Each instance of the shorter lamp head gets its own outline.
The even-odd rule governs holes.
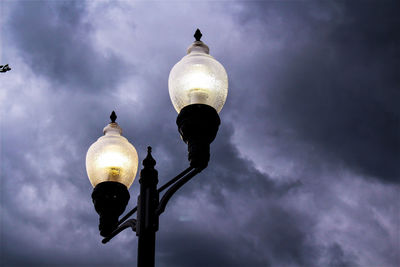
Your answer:
[[[123,213],[130,198],[128,190],[135,178],[138,166],[138,156],[136,151],[132,144],[130,144],[128,140],[122,136],[122,130],[115,121],[116,116],[114,111],[110,117],[112,122],[103,129],[104,135],[91,145],[86,156],[86,167],[88,176],[91,183],[94,188],[92,195],[93,202],[96,210],[100,217],[99,231],[102,236],[108,236],[117,227],[118,221],[118,217]]]
[[[86,156],[86,168],[89,179],[93,187],[102,182],[110,181],[122,183],[128,188],[132,185],[136,175],[138,167],[138,155],[134,147],[126,138],[122,136],[122,128],[115,122],[116,116],[114,111],[111,116],[112,122],[103,129],[104,136],[99,137],[97,141],[90,146]]]

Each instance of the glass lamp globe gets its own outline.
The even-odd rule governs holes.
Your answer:
[[[182,58],[171,70],[168,84],[170,97],[175,109],[179,113],[183,107],[192,104],[205,104],[213,107],[219,113],[224,105],[228,91],[228,76],[223,66],[209,54],[209,48],[195,35],[197,40],[188,48],[187,55]]]
[[[91,145],[87,152],[86,159],[86,168],[89,179],[93,187],[100,183],[108,181],[118,182],[124,184],[128,189],[132,184],[136,175],[138,167],[138,155],[136,150],[132,144],[124,137],[122,135],[122,130],[117,123],[112,122],[103,129],[104,135],[99,138],[96,142]]]

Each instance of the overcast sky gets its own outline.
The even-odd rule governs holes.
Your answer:
[[[116,111],[123,134],[137,149],[141,161],[148,145],[152,145],[161,184],[187,167],[187,147],[180,138],[175,122],[177,114],[170,101],[167,84],[170,68],[186,54],[186,48],[194,41],[193,32],[199,27],[212,55],[224,65],[229,77],[229,95],[220,116],[222,123],[217,137],[211,146],[211,160],[208,168],[191,181],[174,196],[161,217],[156,246],[156,265],[169,267],[244,266],[400,266],[400,1],[86,1],[20,1],[2,0],[0,4],[0,64],[9,64],[13,70],[0,74],[1,164],[0,197],[0,266],[136,266],[137,236],[128,229],[104,246],[98,231],[98,216],[92,204],[92,188],[86,174],[85,159],[87,149],[100,136],[112,110]],[[127,208],[134,208],[139,186],[137,178],[130,189],[131,200]]]

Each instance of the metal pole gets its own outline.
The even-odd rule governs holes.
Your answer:
[[[156,232],[158,229],[158,216],[155,212],[158,206],[159,200],[159,194],[157,190],[158,176],[158,172],[154,168],[156,162],[151,155],[151,147],[148,147],[148,152],[147,156],[143,161],[143,168],[140,173],[140,177],[139,181],[140,185],[140,194],[138,197],[138,207],[136,231],[138,238],[138,267],[155,267],[155,240]]]

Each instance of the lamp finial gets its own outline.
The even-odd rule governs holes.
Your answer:
[[[111,115],[110,116],[111,122],[114,123],[115,123],[116,118],[117,120],[117,116],[115,112],[116,111],[112,111]]]
[[[199,29],[197,29],[194,35],[194,36],[196,40],[196,41],[200,41],[200,40],[202,36],[202,34]]]
[[[156,162],[155,160],[152,156],[151,154],[152,150],[151,146],[148,146],[147,149],[147,155],[145,159],[143,161],[143,166],[146,168],[154,168],[155,164],[156,166]]]

